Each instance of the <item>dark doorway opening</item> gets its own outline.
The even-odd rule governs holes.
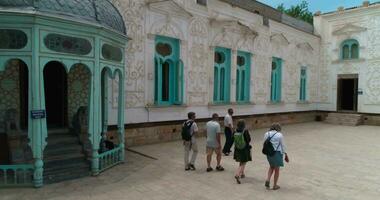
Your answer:
[[[44,77],[45,99],[46,114],[47,120],[47,124],[48,128],[60,128],[67,127],[68,123],[67,116],[67,74],[64,67],[61,63],[54,61],[47,63],[44,69]]]
[[[28,127],[28,90],[29,86],[28,81],[28,69],[25,63],[24,62],[20,62],[19,71],[19,75],[20,95],[20,127],[21,129],[26,130]]]
[[[357,75],[341,75],[338,79],[338,101],[337,103],[338,107],[338,111],[357,111],[357,102],[358,96],[357,92],[358,88],[358,80]]]

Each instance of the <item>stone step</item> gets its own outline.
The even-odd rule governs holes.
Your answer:
[[[47,141],[49,147],[50,145],[50,148],[55,148],[64,147],[66,145],[79,145],[79,139],[77,137],[67,136],[66,137],[58,138],[60,137],[48,138]]]
[[[90,169],[90,167],[89,162],[85,161],[81,161],[83,162],[79,162],[67,164],[59,165],[48,167],[44,169],[44,176],[46,175],[50,175],[63,172],[66,171],[73,171],[86,169],[84,170],[89,171]]]
[[[362,120],[363,118],[361,114],[349,113],[329,113],[325,121],[326,123],[342,125],[352,126],[356,126],[362,124]]]
[[[56,129],[48,129],[48,135],[58,135],[70,133],[70,132],[69,128],[58,128]]]
[[[68,161],[72,159],[84,158],[85,156],[80,152],[77,152],[68,154],[50,155],[44,155],[44,162],[47,163],[59,161]]]
[[[47,148],[45,149],[44,154],[45,157],[55,156],[68,154],[77,153],[82,153],[82,147],[80,145],[76,144],[72,144],[70,145],[65,145],[64,147],[56,148],[51,148],[53,147]]]

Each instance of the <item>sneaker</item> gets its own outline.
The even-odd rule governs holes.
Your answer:
[[[224,171],[224,168],[223,167],[219,165],[219,166],[216,167],[216,170],[219,171]]]
[[[222,153],[226,156],[229,156],[229,153]]]
[[[190,163],[189,168],[194,171],[195,170],[197,169],[195,167],[192,163],[191,165]]]
[[[265,181],[265,186],[268,190],[270,187],[270,182],[269,181]]]
[[[205,170],[208,172],[214,171],[213,170],[213,168],[209,167]]]
[[[245,178],[245,174],[243,174],[239,177],[241,178]]]
[[[190,170],[190,166],[188,164],[185,168],[185,172],[186,171]]]
[[[240,177],[239,176],[235,176],[235,177],[237,184],[241,184]]]

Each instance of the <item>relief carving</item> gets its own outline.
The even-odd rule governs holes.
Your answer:
[[[127,35],[132,39],[128,41],[126,52],[126,70],[125,75],[126,107],[140,107],[144,106],[145,102],[145,72],[144,49],[145,37],[144,22],[145,18],[146,8],[144,1],[130,0],[112,0],[112,2],[119,10],[123,16],[126,24],[127,30]],[[117,108],[118,105],[117,100],[119,95],[118,92],[118,82],[113,80],[112,89],[112,97],[113,107]]]
[[[380,70],[379,65],[380,67],[380,61],[376,61],[371,63],[370,64],[368,67],[367,74],[366,74],[368,78],[366,82],[366,92],[367,96],[366,101],[367,104],[374,104],[379,105],[380,103],[380,89],[379,91],[380,85]]]

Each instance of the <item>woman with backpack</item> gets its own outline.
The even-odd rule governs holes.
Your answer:
[[[288,157],[286,152],[285,151],[285,146],[282,133],[279,131],[281,131],[281,127],[279,123],[273,123],[270,128],[269,131],[265,133],[264,137],[264,141],[268,141],[269,141],[272,146],[269,147],[271,148],[266,147],[266,142],[264,142],[264,146],[263,151],[267,156],[267,160],[268,160],[270,166],[268,170],[266,182],[265,180],[265,186],[268,190],[270,187],[270,180],[272,176],[272,175],[274,171],[274,179],[273,190],[277,190],[281,188],[280,187],[277,183],[279,178],[280,172],[280,167],[284,167],[283,158],[284,153],[285,155],[285,161],[288,162]],[[267,150],[270,149],[272,150]]]
[[[241,184],[240,178],[245,178],[245,174],[244,172],[246,164],[248,161],[252,161],[251,152],[251,150],[252,146],[250,145],[251,139],[249,132],[245,128],[245,121],[241,119],[237,123],[237,128],[235,133],[234,134],[234,143],[235,147],[234,154],[234,158],[238,163],[239,161],[239,166],[236,172],[235,177],[237,184]]]

